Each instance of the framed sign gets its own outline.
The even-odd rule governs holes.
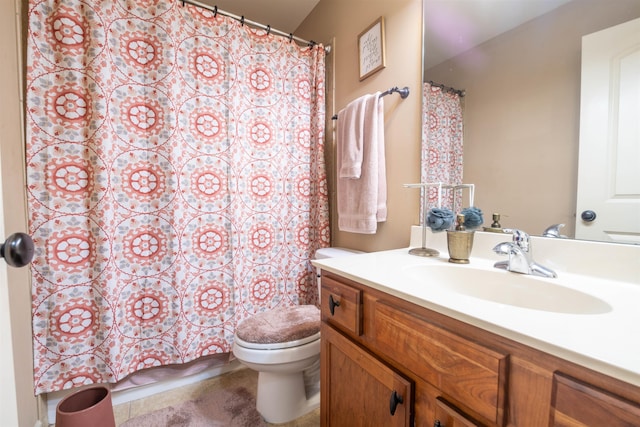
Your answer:
[[[384,28],[384,18],[380,17],[361,33],[358,36],[359,68],[359,77],[361,81],[385,67],[385,51]]]

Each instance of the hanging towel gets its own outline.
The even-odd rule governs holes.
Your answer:
[[[386,199],[386,166],[385,162],[383,100],[378,93],[361,97],[352,102],[338,114],[337,148],[337,194],[338,226],[341,231],[368,234],[374,234],[377,230],[377,222],[386,221],[387,214]]]
[[[349,103],[346,108],[339,112],[338,117],[337,141],[338,157],[341,161],[338,171],[338,178],[349,178],[356,179],[360,178],[363,158],[365,117],[365,110],[367,101],[372,95],[365,95]]]

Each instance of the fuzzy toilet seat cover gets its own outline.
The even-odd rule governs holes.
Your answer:
[[[241,322],[236,329],[236,334],[241,340],[252,343],[263,344],[268,344],[281,343],[303,339],[318,333],[320,330],[320,311],[315,305],[304,305],[284,308],[278,308],[258,314]]]

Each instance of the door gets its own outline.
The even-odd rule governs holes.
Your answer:
[[[2,387],[0,387],[0,410],[3,420],[8,425],[18,425],[18,405],[16,391],[16,380],[14,366],[11,323],[10,308],[10,299],[7,276],[6,265],[4,261],[0,260],[0,342],[4,343],[0,349],[0,363],[2,366],[2,372],[0,375],[0,383],[2,383]],[[4,235],[2,196],[2,192],[0,190],[0,238]],[[0,189],[2,179],[0,169]]]
[[[2,102],[0,106],[0,243],[4,242],[8,235],[15,232],[27,232],[26,189],[24,168],[23,113],[22,95],[23,91],[21,74],[23,70],[21,34],[21,12],[29,6],[26,1],[2,0],[0,4],[0,91]],[[5,260],[0,261],[0,426],[35,426],[38,421],[38,409],[42,399],[33,395],[33,360],[32,355],[30,274],[28,268],[15,269],[6,265]]]
[[[636,19],[583,37],[582,62],[580,137],[576,229],[576,238],[582,239],[629,243],[640,243],[640,117],[638,113],[640,109],[640,19]]]
[[[321,425],[325,427],[375,427],[379,426],[392,427],[410,426],[412,398],[410,381],[323,322],[321,332],[322,339],[321,370]]]

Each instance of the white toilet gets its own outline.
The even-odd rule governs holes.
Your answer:
[[[317,408],[320,402],[320,310],[314,305],[303,305],[276,309],[256,315],[243,321],[237,326],[233,346],[233,353],[240,362],[250,368],[259,372],[257,392],[257,410],[268,423],[282,423],[291,421]],[[359,251],[340,248],[321,248],[316,253],[317,259],[351,255]],[[318,279],[318,289],[320,292],[320,283]]]

